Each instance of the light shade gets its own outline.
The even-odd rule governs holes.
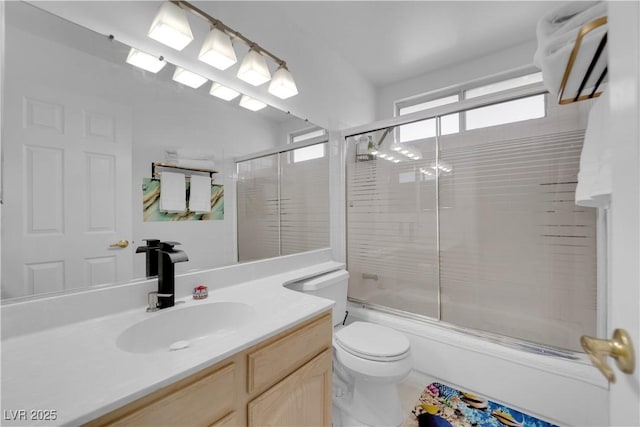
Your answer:
[[[228,35],[216,28],[213,28],[207,36],[200,51],[199,58],[202,61],[220,70],[225,70],[238,61],[230,39]]]
[[[298,93],[297,87],[291,74],[286,67],[281,66],[274,74],[268,89],[268,92],[282,99],[286,99],[293,96],[297,95]]]
[[[128,63],[135,66],[151,72],[156,73],[162,69],[166,65],[165,61],[152,55],[134,48],[131,48],[126,61]]]
[[[151,26],[148,33],[149,37],[174,49],[181,50],[186,46],[194,39],[185,11],[175,4],[168,2],[164,2],[159,9]]]
[[[193,88],[197,88],[204,84],[208,79],[198,74],[192,72],[181,67],[176,66],[176,68],[172,78],[173,80],[185,85]]]
[[[244,81],[254,86],[258,86],[270,80],[271,76],[264,57],[254,49],[251,48],[243,60],[237,74],[237,77]]]
[[[222,85],[216,82],[213,82],[211,88],[209,92],[210,94],[226,101],[230,101],[240,95],[240,93],[232,89]]]
[[[252,111],[257,111],[262,109],[266,107],[268,105],[264,103],[255,99],[249,97],[245,95],[242,95],[239,105],[244,108],[248,109]]]

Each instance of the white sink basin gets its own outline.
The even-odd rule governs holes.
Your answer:
[[[220,338],[233,333],[249,323],[252,319],[255,312],[254,308],[246,304],[237,302],[217,302],[188,306],[182,308],[178,306],[149,314],[149,318],[133,325],[121,333],[117,339],[117,346],[124,351],[135,353],[167,352],[187,349],[201,339]]]

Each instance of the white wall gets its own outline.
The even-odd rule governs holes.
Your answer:
[[[532,41],[527,43],[515,46],[499,52],[435,71],[410,79],[380,88],[377,93],[376,120],[386,119],[394,116],[394,102],[402,99],[443,89],[453,86],[485,78],[512,70],[531,65],[536,47],[536,42]]]

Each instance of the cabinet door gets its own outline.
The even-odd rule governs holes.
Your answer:
[[[248,426],[252,427],[263,426],[295,427],[310,426],[331,426],[332,349],[326,349],[312,360],[252,401],[248,404]]]
[[[236,371],[234,364],[230,364],[199,380],[181,388],[114,422],[106,424],[111,427],[120,426],[208,426],[214,421],[233,410],[235,398]],[[225,417],[219,421],[224,426]]]
[[[248,393],[261,393],[309,361],[323,350],[331,347],[333,329],[331,323],[331,311],[316,320],[293,331],[288,331],[285,336],[276,339],[248,353]]]

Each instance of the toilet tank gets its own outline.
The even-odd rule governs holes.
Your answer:
[[[345,270],[338,270],[287,284],[286,287],[293,290],[329,299],[335,301],[335,306],[333,307],[332,318],[334,326],[342,323],[345,317],[346,309],[348,283],[349,273]]]

